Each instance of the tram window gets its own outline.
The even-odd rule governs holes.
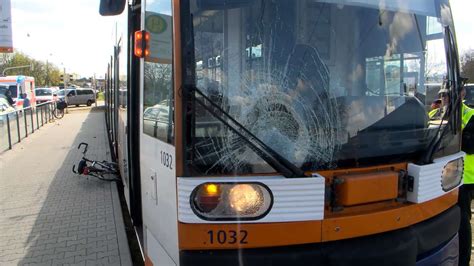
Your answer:
[[[145,28],[150,34],[150,55],[145,60],[145,70],[144,68],[145,81],[143,97],[143,103],[144,117],[143,119],[144,129],[143,133],[173,145],[174,141],[174,117],[173,112],[174,108],[173,79],[172,46],[172,32],[171,1],[165,1],[154,2],[146,6],[145,24]]]

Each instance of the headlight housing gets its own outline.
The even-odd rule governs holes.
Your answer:
[[[248,220],[255,220],[263,218],[271,209],[273,202],[273,197],[269,188],[265,185],[261,183],[204,183],[195,188],[191,195],[191,207],[195,214],[204,220],[217,221]]]
[[[442,178],[441,183],[443,191],[447,192],[460,185],[462,181],[463,171],[463,162],[464,162],[463,158],[459,158],[459,159],[454,160],[447,163],[443,169],[442,174]]]

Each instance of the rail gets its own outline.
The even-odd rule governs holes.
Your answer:
[[[12,149],[13,145],[19,143],[44,125],[54,120],[53,111],[55,100],[43,103],[6,113],[0,114],[0,154],[6,151]]]

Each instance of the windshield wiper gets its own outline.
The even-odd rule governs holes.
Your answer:
[[[444,115],[434,137],[427,148],[426,153],[422,156],[421,163],[424,164],[429,164],[433,162],[433,158],[435,154],[448,132],[448,128],[452,130],[453,134],[457,134],[460,127],[460,110],[461,100],[459,91],[462,86],[463,80],[460,76],[459,66],[457,58],[458,58],[458,52],[454,40],[453,34],[449,26],[445,26],[445,39],[446,55],[448,70],[447,88],[449,89],[450,100],[449,105],[446,111],[448,115],[446,115],[448,124],[443,127]]]
[[[193,95],[195,102],[202,106],[205,109],[213,116],[229,128],[236,134],[255,152],[267,163],[277,171],[287,178],[306,177],[305,172],[279,154],[267,145],[248,130],[202,92],[197,87],[193,86],[190,93]],[[192,92],[193,90],[203,98],[196,97],[196,95]]]

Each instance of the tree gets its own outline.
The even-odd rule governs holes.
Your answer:
[[[172,87],[172,69],[170,64],[162,64],[146,62],[144,71],[145,77],[144,106],[151,106],[157,104],[162,101],[170,98],[170,95]]]
[[[6,75],[20,75],[31,76],[35,78],[35,83],[37,87],[50,86],[54,86],[59,85],[60,81],[60,75],[61,71],[54,65],[49,63],[47,64],[42,61],[36,60],[20,52],[16,52],[12,54],[2,54],[0,57],[0,75],[5,68],[13,67],[30,65],[34,66],[31,68],[14,69],[6,71]]]
[[[463,77],[469,78],[469,82],[474,82],[474,50],[472,49],[463,54],[461,58],[461,73]]]

